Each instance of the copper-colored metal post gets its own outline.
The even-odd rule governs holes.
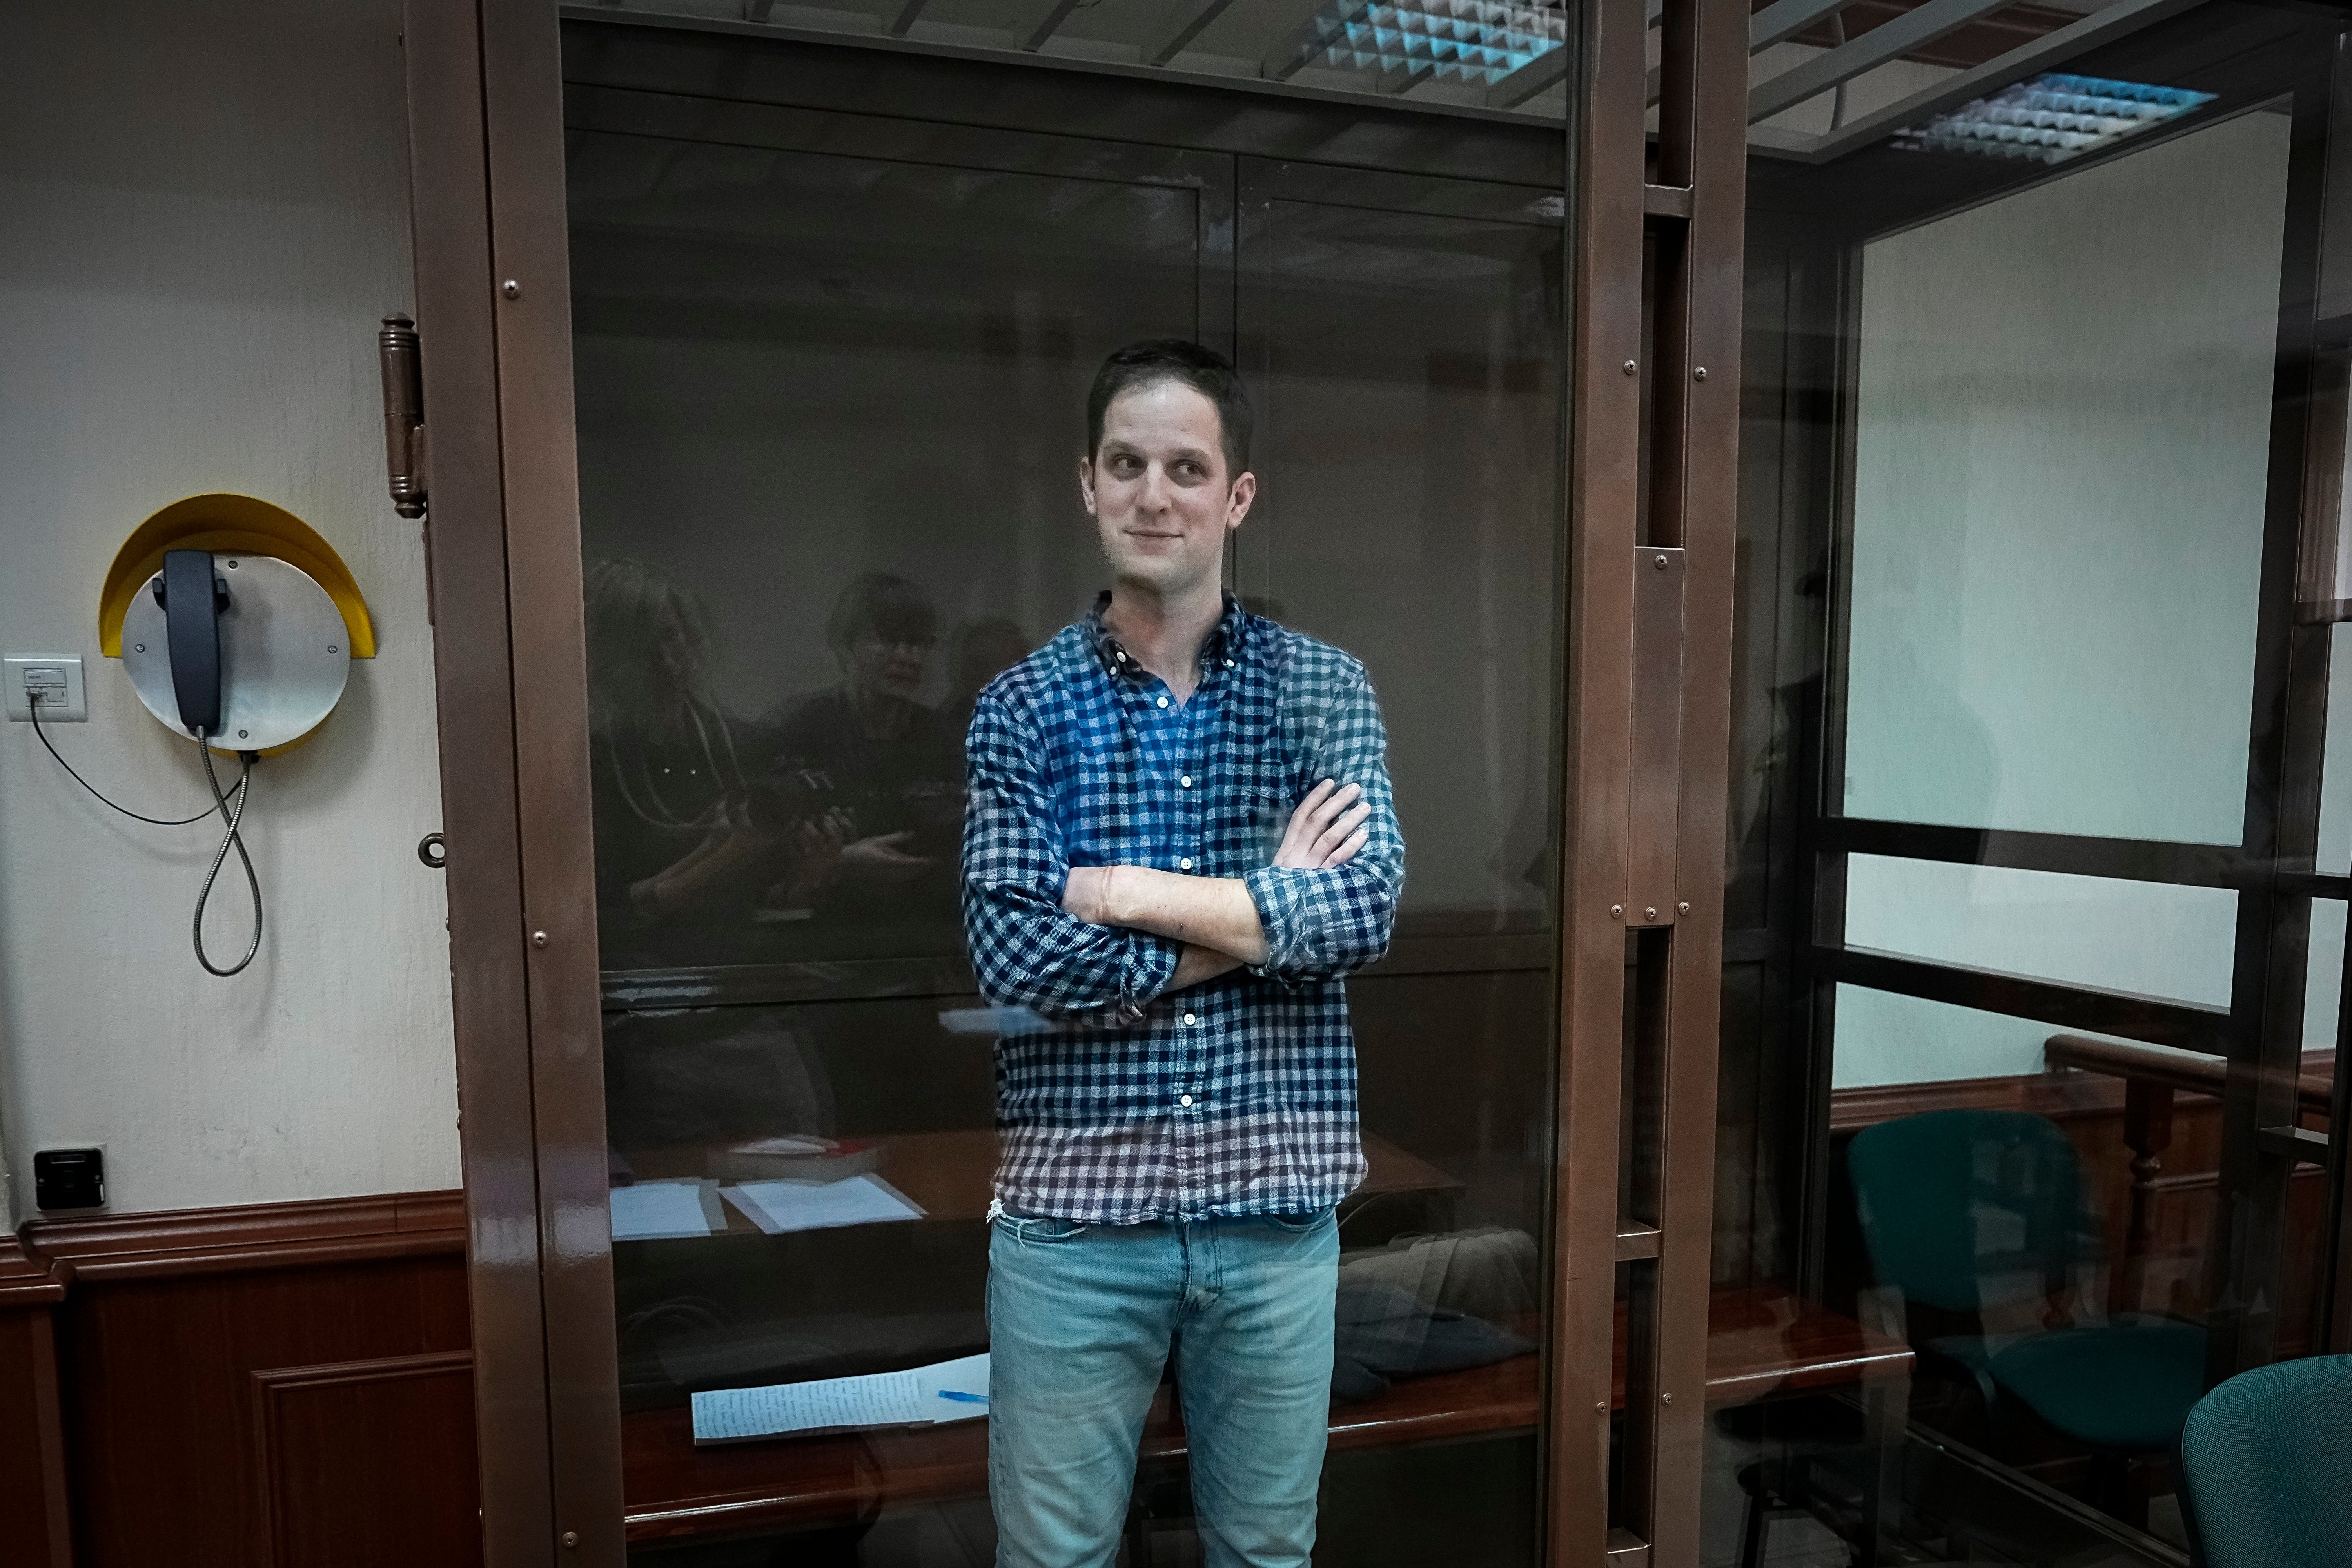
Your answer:
[[[1657,279],[1652,493],[1647,543],[1682,546],[1685,583],[1680,656],[1681,762],[1675,813],[1677,910],[1664,939],[1662,1137],[1657,1141],[1659,1255],[1655,1285],[1654,1449],[1645,1468],[1654,1494],[1627,1506],[1649,1517],[1652,1568],[1691,1568],[1698,1560],[1706,1411],[1704,1389],[1712,1253],[1715,1119],[1723,912],[1721,855],[1727,813],[1744,243],[1748,7],[1736,0],[1680,0],[1668,5],[1666,48],[1687,58],[1669,58],[1663,79],[1689,80],[1685,104],[1662,103],[1658,167],[1667,181],[1687,171],[1690,219],[1657,253],[1672,275]]]
[[[491,264],[477,0],[409,0],[404,12],[417,310],[435,324],[435,350],[420,384],[445,423],[429,460],[435,544],[430,553],[445,835],[458,852],[446,871],[464,1180],[467,1207],[474,1373],[486,1568],[544,1568],[554,1562],[538,1194],[522,920],[522,889],[497,356],[488,282]]]
[[[1622,1026],[1623,1003],[1633,599],[1626,567],[1636,537],[1640,450],[1645,15],[1643,0],[1591,0],[1580,15],[1569,78],[1571,238],[1575,250],[1570,326],[1573,370],[1570,405],[1565,747],[1558,1138],[1553,1208],[1554,1309],[1548,1360],[1547,1556],[1553,1564],[1596,1564],[1610,1552],[1608,1482],[1612,1370]]]
[[[485,0],[482,16],[484,110],[488,128],[493,279],[507,514],[509,611],[516,656],[529,676],[516,683],[514,720],[528,951],[530,1063],[537,1150],[555,1529],[566,1568],[624,1568],[623,1481],[604,1089],[572,365],[560,22],[555,9],[533,0]]]

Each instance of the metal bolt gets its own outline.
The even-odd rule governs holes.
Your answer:
[[[249,731],[241,728],[238,732],[238,738],[243,739],[249,738]]]
[[[1672,1396],[1671,1393],[1662,1393],[1660,1397],[1662,1405],[1672,1405]]]
[[[509,300],[519,299],[521,291],[519,280],[509,279],[502,284],[502,292]]]
[[[1613,920],[1621,918],[1622,913],[1622,905],[1612,904],[1609,909],[1610,917]]]
[[[1645,907],[1644,912],[1645,920],[1654,921],[1657,918],[1657,910],[1654,907]]]
[[[226,563],[227,568],[231,570],[236,569],[238,565],[238,562],[232,559]]]
[[[568,1549],[576,1548],[579,1543],[580,1538],[577,1532],[567,1531],[561,1537],[562,1545]]]
[[[1663,554],[1654,557],[1654,568],[1664,571],[1669,565],[1669,558]]]
[[[543,949],[549,945],[550,940],[549,935],[544,930],[533,931],[530,940],[534,947]]]
[[[1606,1414],[1609,1407],[1606,1401],[1596,1402],[1596,1413]]]
[[[1677,912],[1684,915],[1689,914],[1691,910],[1691,905],[1687,900],[1677,903]]]
[[[146,650],[142,642],[139,644],[134,644],[134,651],[143,654]]]
[[[1695,380],[1702,381],[1706,380],[1708,373],[1704,365],[1695,367],[1694,374]]]
[[[1636,360],[1629,359],[1623,362],[1622,367],[1624,374],[1630,376],[1638,374],[1638,365]]]
[[[339,646],[330,644],[327,651],[331,654],[334,654],[340,652]]]

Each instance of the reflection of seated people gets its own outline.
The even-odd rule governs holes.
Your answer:
[[[937,614],[917,587],[900,577],[878,572],[861,575],[845,589],[827,621],[826,637],[844,676],[841,686],[792,700],[782,709],[774,742],[779,767],[827,782],[831,809],[795,832],[803,858],[796,878],[770,899],[812,905],[828,913],[866,917],[906,913],[911,904],[948,920],[953,914],[954,858],[961,836],[963,773],[960,737],[939,713],[918,701],[936,638]]]
[[[953,734],[960,739],[967,731],[980,691],[999,674],[1023,660],[1034,648],[1027,633],[1014,621],[1002,617],[990,617],[962,622],[950,637],[948,691],[940,707]]]
[[[618,559],[597,563],[586,574],[585,587],[594,836],[600,916],[609,923],[647,923],[742,910],[784,851],[774,832],[753,825],[733,726],[709,692],[710,627],[702,602],[662,568],[641,561]]]

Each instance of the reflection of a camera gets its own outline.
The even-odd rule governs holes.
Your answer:
[[[770,836],[782,836],[799,823],[816,822],[843,803],[828,774],[812,768],[775,772],[750,784],[746,790],[750,820],[756,830]]]
[[[857,799],[857,792],[838,788],[828,773],[814,768],[776,771],[748,785],[746,793],[750,821],[760,833],[780,837],[802,824],[816,824],[836,816],[848,823],[847,837],[853,841],[877,830],[869,820],[873,803]],[[965,792],[960,785],[944,781],[919,781],[906,786],[898,793],[898,818],[912,836],[903,852],[926,858],[951,859],[960,853]]]

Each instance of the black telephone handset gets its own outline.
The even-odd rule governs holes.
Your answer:
[[[222,718],[221,663],[217,618],[231,603],[226,580],[215,573],[213,555],[205,551],[175,550],[165,552],[163,571],[153,587],[156,603],[165,611],[170,667],[182,724],[190,731],[207,738],[219,731]]]

